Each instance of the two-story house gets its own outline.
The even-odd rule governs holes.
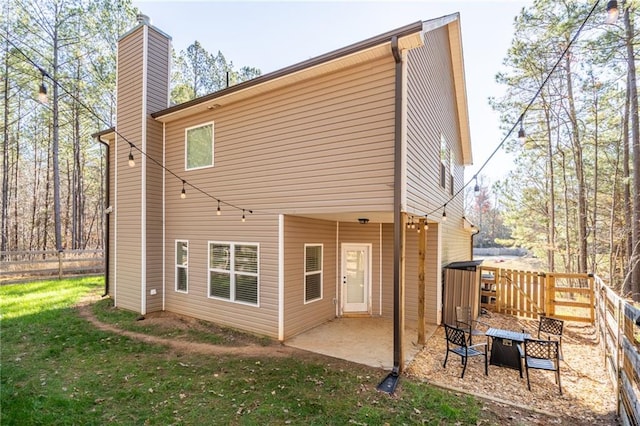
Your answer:
[[[108,148],[109,190],[107,291],[117,306],[144,314],[155,311],[168,311],[203,319],[283,341],[339,316],[383,317],[438,324],[442,314],[442,264],[471,258],[471,230],[464,224],[462,196],[452,197],[464,184],[463,167],[472,162],[459,15],[455,14],[409,25],[169,108],[170,38],[141,17],[138,25],[119,39],[117,75],[117,125],[96,135]]]

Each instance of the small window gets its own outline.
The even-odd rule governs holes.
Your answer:
[[[454,195],[454,188],[455,166],[455,158],[453,153],[450,149],[449,152],[449,161],[450,191],[450,195]]]
[[[447,144],[443,134],[441,134],[440,137],[440,185],[442,188],[446,188],[446,177],[447,155]]]
[[[305,246],[305,303],[322,299],[322,289],[323,285],[322,268],[322,258],[323,246],[320,244],[309,244]]]
[[[258,245],[254,244],[209,242],[209,297],[256,305],[258,304]]]
[[[188,292],[188,241],[176,240],[176,249],[175,253],[176,261],[175,286],[175,291],[182,292]]]
[[[214,122],[199,126],[185,129],[185,169],[189,170],[213,166],[214,162]]]

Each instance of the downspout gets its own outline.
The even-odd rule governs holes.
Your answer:
[[[105,280],[105,290],[102,296],[103,297],[109,296],[109,263],[110,243],[109,241],[110,229],[109,225],[110,221],[110,212],[106,213],[110,205],[110,175],[109,152],[110,145],[102,140],[99,136],[97,141],[106,147],[106,151],[105,192],[106,194],[104,211],[106,217],[104,230],[105,234],[103,238],[104,246],[104,266],[105,270],[104,274]]]
[[[394,147],[394,279],[393,283],[394,295],[394,319],[393,366],[392,373],[399,376],[401,367],[402,342],[401,315],[400,309],[401,305],[400,295],[401,287],[401,273],[402,227],[401,197],[402,193],[401,177],[402,157],[402,84],[403,77],[402,72],[402,60],[398,45],[398,40],[397,36],[393,36],[391,40],[391,48],[395,63],[395,124]]]
[[[470,249],[471,256],[471,260],[473,260],[473,256],[474,238],[475,236],[480,233],[481,230],[478,228],[476,228],[476,231],[471,234]]]

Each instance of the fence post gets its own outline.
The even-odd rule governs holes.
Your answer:
[[[546,292],[545,316],[553,316],[555,313],[555,308],[554,304],[555,298],[555,276],[552,274],[546,274]]]
[[[58,279],[61,280],[62,276],[62,261],[63,251],[61,250],[59,251],[58,252]]]
[[[615,391],[616,393],[616,413],[619,418],[620,414],[620,406],[623,402],[621,396],[621,358],[624,354],[621,342],[621,333],[623,332],[624,322],[623,316],[624,310],[624,300],[617,296],[616,311],[616,326],[617,330],[616,337],[616,387]]]

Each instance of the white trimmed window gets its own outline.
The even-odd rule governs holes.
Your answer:
[[[455,162],[455,158],[453,153],[450,149],[449,152],[449,163],[450,191],[450,195],[454,195],[454,182]]]
[[[304,275],[305,283],[305,304],[313,301],[322,299],[323,277],[322,265],[323,263],[323,244],[305,244],[305,271]]]
[[[216,242],[209,242],[209,264],[208,291],[209,297],[213,298],[254,305],[258,305],[259,283],[259,248],[258,244],[244,243]]]
[[[191,127],[185,129],[185,170],[190,170],[214,166],[214,123],[210,122],[202,125]]]
[[[188,291],[188,241],[182,240],[176,240],[175,261],[176,265],[175,272],[175,291],[187,293]]]
[[[446,188],[446,178],[447,156],[447,144],[443,134],[441,132],[440,139],[440,185],[442,188]]]

